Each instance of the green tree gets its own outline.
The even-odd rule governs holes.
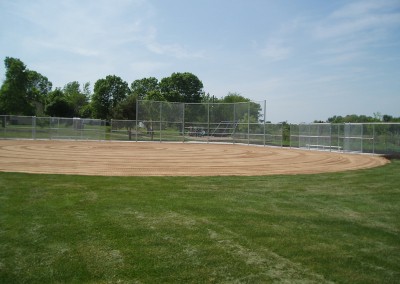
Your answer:
[[[160,92],[160,89],[159,84],[157,79],[153,77],[148,77],[150,78],[145,78],[137,80],[134,81],[131,85],[131,93],[135,95],[139,100],[147,98],[150,94],[157,97]]]
[[[45,111],[46,114],[53,117],[73,117],[74,113],[74,109],[73,107],[62,90],[57,88],[53,91],[49,93]]]
[[[6,70],[6,78],[0,89],[0,110],[2,114],[27,115],[34,115],[34,107],[29,101],[27,97],[28,75],[25,64],[21,60],[14,58],[7,57],[4,61]]]
[[[375,114],[375,117],[368,116],[364,115],[360,115],[352,114],[351,115],[347,115],[343,117],[341,116],[336,116],[336,115],[327,119],[327,122],[332,123],[361,123],[376,122],[380,122],[380,118],[378,118]]]
[[[47,97],[50,92],[51,92],[52,88],[52,83],[48,79],[48,78],[35,71],[31,70],[27,70],[28,79],[27,90],[27,99],[34,107],[35,111],[35,115],[43,115]]]
[[[166,100],[170,102],[176,102],[197,103],[201,102],[202,98],[204,94],[203,88],[203,84],[198,78],[198,77],[188,72],[183,73],[174,73],[169,77],[163,78],[160,82],[159,86],[160,86],[161,93]]]
[[[146,100],[157,101],[166,101],[165,97],[160,93],[162,92],[156,91],[150,91],[145,98]]]
[[[208,93],[203,93],[201,97],[201,102],[204,103],[213,103],[218,101],[218,99],[213,96],[212,96]]]
[[[236,104],[234,105],[226,105],[222,104],[216,106],[216,112],[223,116],[228,117],[225,109],[229,106],[228,112],[232,117],[232,121],[234,120],[243,122],[248,123],[246,122],[254,123],[258,122],[260,117],[262,108],[260,104],[251,101],[250,99],[243,96],[238,93],[234,92],[229,92],[226,96],[221,98],[218,102],[223,103]]]
[[[251,100],[247,98],[244,97],[238,93],[233,92],[229,92],[226,96],[221,99],[221,102],[226,103],[233,103],[246,102],[250,102]]]
[[[4,61],[6,69],[6,78],[0,89],[0,112],[4,114],[27,115],[34,115],[43,113],[43,107],[47,94],[51,91],[52,85],[46,77],[35,71],[28,70],[25,65],[21,60],[16,58],[6,57]]]
[[[114,109],[123,99],[125,99],[129,92],[128,84],[119,77],[114,75],[108,75],[105,79],[101,79],[97,80],[94,86],[94,93],[92,97],[92,106],[95,118],[106,119],[111,119]]]
[[[131,94],[126,97],[126,98],[119,102],[117,106],[114,109],[113,114],[113,118],[122,120],[123,119],[132,120],[136,120],[136,107],[137,97],[135,94]]]
[[[385,122],[400,122],[400,117],[396,117],[398,118],[391,116],[393,115],[388,115],[386,114],[382,116],[382,121]]]
[[[86,110],[86,106],[87,106],[89,102],[90,90],[90,83],[85,83],[82,88],[82,91],[80,84],[76,80],[65,85],[63,89],[66,99],[72,107],[73,109],[73,116],[76,117],[83,117]]]

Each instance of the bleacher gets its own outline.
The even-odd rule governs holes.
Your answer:
[[[235,133],[238,123],[237,121],[221,121],[214,129],[210,130],[211,137],[212,136],[221,137],[225,137],[231,135]]]

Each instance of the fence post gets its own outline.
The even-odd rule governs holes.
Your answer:
[[[182,132],[183,142],[185,142],[185,103],[182,103],[182,109],[183,107],[182,116]]]
[[[59,136],[60,126],[60,117],[57,117],[57,131],[56,136]]]
[[[106,138],[107,129],[107,125],[106,120],[100,120],[102,125],[103,124],[104,124],[103,137],[104,141],[108,140],[106,139],[107,137]]]
[[[342,145],[340,143],[340,134],[341,124],[337,124],[338,130],[337,134],[338,133],[337,137],[338,135],[338,146]],[[344,144],[342,147],[342,152],[344,152]]]
[[[302,124],[298,124],[297,126],[297,130],[296,134],[298,138],[297,139],[296,145],[298,149],[299,147],[300,149],[300,125]]]
[[[32,116],[32,139],[34,139],[35,141],[36,137],[36,116]]]
[[[210,102],[208,102],[207,105],[207,143],[210,143]]]
[[[332,150],[332,125],[333,124],[329,123],[329,132],[330,132],[329,137],[329,141],[330,153]]]
[[[363,153],[363,141],[364,139],[363,134],[364,124],[361,124],[361,143],[360,147],[361,149],[361,153]]]
[[[159,133],[160,131],[159,137],[159,141],[161,144],[162,140],[162,130],[161,132],[162,124],[162,102],[160,102],[160,105],[159,109],[160,113],[159,120]]]
[[[248,146],[250,143],[250,102],[248,102]]]
[[[139,104],[140,100],[137,99],[136,102],[136,126],[135,137],[136,135],[135,139],[137,143],[138,141],[138,134],[139,128],[138,130],[138,125],[139,121],[138,123],[139,108]]]
[[[232,134],[233,141],[233,144],[235,144],[235,140],[234,135],[236,128],[236,104],[238,103],[234,103],[233,106],[233,128],[234,126]]]
[[[265,148],[266,145],[266,100],[264,100],[264,125],[263,142]],[[283,145],[283,130],[281,133],[281,148]]]
[[[111,119],[110,124],[110,134],[109,136],[110,140],[113,140],[113,119]],[[128,139],[130,142],[131,138],[131,131],[129,130],[129,126],[128,129]]]
[[[4,139],[5,137],[5,133],[6,135],[5,130],[6,125],[5,120],[5,116],[0,116],[2,120],[1,124],[2,122],[2,126],[4,134]]]
[[[373,154],[375,154],[375,124],[373,124],[373,144],[372,142],[373,146]]]

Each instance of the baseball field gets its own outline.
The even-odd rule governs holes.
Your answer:
[[[275,283],[397,283],[400,276],[400,160],[389,161],[377,156],[336,153],[238,145],[174,143],[75,142],[55,141],[1,140],[0,145],[0,283]]]
[[[344,171],[374,167],[385,165],[389,161],[379,156],[346,154],[333,152],[302,150],[227,144],[163,143],[138,143],[116,142],[81,141],[15,140],[0,140],[0,171],[17,172],[113,176],[246,176],[284,174],[309,174]]]

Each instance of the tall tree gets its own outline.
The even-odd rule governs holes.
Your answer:
[[[1,87],[0,92],[0,112],[4,114],[29,115],[41,114],[43,111],[43,106],[47,94],[51,91],[52,85],[46,77],[35,71],[29,70],[27,69],[25,64],[20,60],[16,58],[6,57],[4,61],[6,69],[6,78]]]
[[[238,93],[234,92],[229,92],[226,96],[221,99],[221,102],[226,103],[233,103],[246,102],[250,102],[251,100],[247,98],[244,97]]]
[[[95,118],[107,119],[111,119],[113,112],[114,108],[128,95],[129,91],[128,83],[124,82],[120,77],[113,75],[108,75],[105,79],[101,79],[97,80],[94,86],[94,93],[92,97],[92,106]]]
[[[14,58],[7,57],[4,61],[6,70],[6,78],[0,90],[0,110],[2,114],[29,115],[34,115],[34,109],[32,105],[28,103],[26,91],[28,83],[28,75],[25,64],[21,60]]]
[[[73,116],[78,117],[84,116],[83,113],[85,108],[89,101],[90,90],[89,89],[90,84],[89,83],[85,83],[82,88],[82,91],[80,85],[78,81],[74,81],[69,83],[64,86],[63,91],[66,97],[66,100],[69,102],[73,109]]]
[[[138,99],[145,99],[149,94],[160,93],[160,91],[159,84],[157,79],[153,77],[148,77],[150,78],[145,78],[137,80],[134,81],[131,85],[131,93],[135,95]]]
[[[172,102],[176,102],[197,103],[201,102],[203,93],[203,84],[198,78],[198,77],[191,73],[186,72],[184,73],[174,73],[169,77],[163,78],[160,82],[159,86],[160,86],[161,93],[166,100]]]
[[[113,113],[113,118],[118,119],[136,120],[136,107],[137,97],[135,94],[131,94],[126,97],[126,98],[119,102],[117,106],[114,108]]]
[[[234,92],[229,92],[226,96],[220,99],[219,102],[232,104],[235,103],[236,105],[234,106],[235,120],[241,120],[242,122],[246,122],[250,121],[252,123],[257,123],[260,119],[262,107],[259,103],[253,102],[252,103],[250,99],[243,96],[238,93]],[[216,115],[224,115],[225,110],[224,110],[226,106],[222,104],[223,105],[217,105],[216,109]],[[234,113],[229,108],[228,113]],[[243,102],[245,104],[239,104]]]
[[[35,71],[31,70],[27,70],[28,79],[27,90],[27,101],[34,105],[35,111],[35,115],[43,115],[46,101],[48,95],[52,89],[52,83],[48,79],[48,78]]]
[[[74,115],[74,111],[73,107],[62,90],[57,88],[53,91],[49,93],[47,100],[45,111],[46,114],[51,116],[54,117],[73,117]]]

